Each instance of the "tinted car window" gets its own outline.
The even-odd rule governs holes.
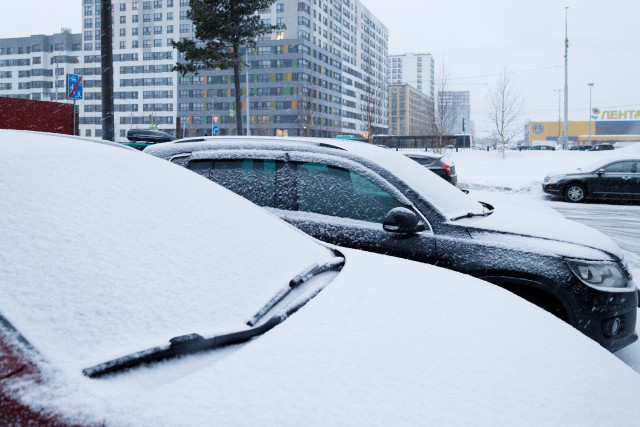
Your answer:
[[[298,179],[298,208],[301,211],[311,212],[328,215],[380,223],[391,208],[404,206],[390,194],[378,185],[363,176],[346,169],[315,163],[297,163],[296,167]]]
[[[617,162],[607,166],[604,169],[606,173],[629,173],[633,172],[634,162],[632,161],[624,161],[622,162]]]
[[[230,190],[246,198],[259,206],[268,207],[275,207],[275,197],[276,163],[280,163],[273,160],[251,159],[233,159],[229,160],[215,160],[213,163],[213,168],[211,172],[210,179]]]
[[[210,178],[210,172],[213,164],[213,160],[194,160],[189,163],[187,167],[191,170],[207,178]]]

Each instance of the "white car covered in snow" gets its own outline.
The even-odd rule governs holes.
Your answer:
[[[640,396],[640,381],[635,373],[599,345],[547,313],[505,291],[465,275],[419,263],[321,244],[237,195],[185,169],[130,149],[61,136],[0,130],[0,425],[52,424],[61,425],[441,425],[445,424],[540,425],[615,425],[635,423]]]

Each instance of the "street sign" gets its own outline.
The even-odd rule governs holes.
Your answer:
[[[83,83],[82,85],[83,76],[74,74],[67,74],[67,98],[76,100],[79,99],[83,99]]]
[[[214,135],[218,135],[220,131],[219,127],[216,125],[212,127],[212,134]]]
[[[212,116],[213,124],[216,125],[219,123],[221,116]]]

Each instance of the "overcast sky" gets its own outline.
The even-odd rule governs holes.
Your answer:
[[[548,121],[558,120],[558,93],[553,91],[564,87],[564,31],[565,9],[568,5],[569,51],[569,120],[589,120],[589,82],[595,82],[592,91],[592,106],[602,109],[640,110],[640,28],[637,21],[640,16],[640,0],[618,0],[614,2],[599,0],[540,0],[525,2],[509,0],[456,0],[445,2],[427,2],[420,0],[362,0],[365,5],[386,24],[390,33],[389,54],[410,52],[434,54],[437,72],[444,65],[450,78],[451,90],[471,90],[472,121],[476,124],[477,136],[485,136],[491,131],[486,98],[503,69],[507,69],[522,92],[526,104],[523,120]],[[67,26],[77,33],[81,28],[81,0],[26,0],[16,1],[2,0],[3,5],[0,17],[0,38],[18,37],[36,34],[52,34]]]

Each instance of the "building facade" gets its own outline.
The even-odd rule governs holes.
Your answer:
[[[593,121],[569,121],[567,126],[568,138],[568,145],[583,145],[591,143],[593,145],[600,143],[614,143],[620,141],[640,141],[640,120],[628,120],[634,118],[640,119],[640,110],[626,111],[609,110],[601,111],[594,107]],[[564,128],[564,123],[560,121],[531,121],[525,127],[525,140],[527,144],[532,145],[544,143],[557,143],[561,141]]]
[[[63,29],[60,34],[48,35],[34,35],[27,37],[0,39],[0,96],[6,97],[48,101],[66,101],[65,80],[65,75],[72,72],[79,65],[81,49],[81,34],[72,34],[70,30]]]
[[[385,68],[388,52],[388,29],[359,1],[279,0],[259,15],[265,23],[286,25],[286,29],[261,37],[255,49],[240,49],[249,64],[247,92],[246,70],[242,70],[243,129],[247,129],[247,106],[249,113],[249,130],[252,134],[292,136],[334,136],[338,134],[386,133],[388,124]],[[149,127],[186,136],[208,135],[212,133],[215,120],[221,134],[235,134],[235,97],[232,70],[204,70],[195,75],[182,76],[171,70],[180,57],[171,44],[173,40],[194,38],[194,26],[187,18],[189,0],[162,0],[140,1],[124,0],[113,4],[114,93],[116,140],[124,142],[127,129]],[[80,123],[81,135],[101,137],[100,0],[83,0],[82,52],[79,66],[73,71],[84,76],[86,97],[82,102]]]
[[[402,85],[389,85],[388,89],[389,107],[389,135],[398,136],[416,136],[420,135],[424,136],[429,134],[429,127],[428,115],[433,112],[433,101],[428,97],[407,83]]]
[[[435,78],[434,69],[434,60],[432,54],[408,53],[396,55],[389,55],[389,59],[387,63],[387,82],[389,85],[402,84],[409,84],[434,101],[434,82]]]
[[[440,93],[444,98],[442,105],[446,105],[451,111],[451,125],[450,134],[462,134],[470,132],[470,91],[445,91]]]

